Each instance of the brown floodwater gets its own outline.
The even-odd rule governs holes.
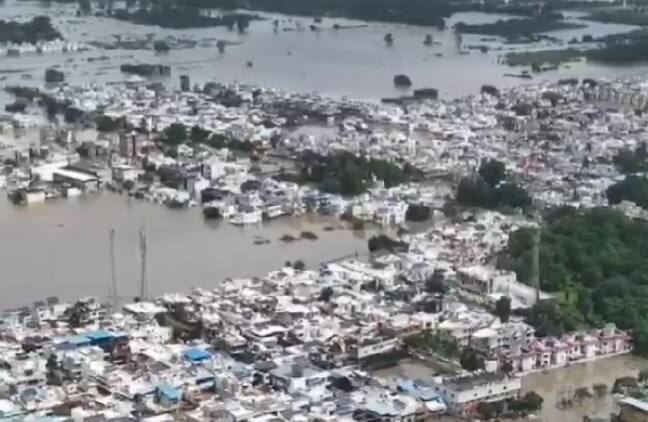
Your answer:
[[[335,218],[310,215],[298,218],[289,217],[277,219],[258,226],[238,227],[222,221],[205,221],[199,208],[176,210],[107,192],[75,198],[53,200],[44,204],[22,207],[13,206],[4,199],[0,200],[0,268],[2,272],[2,294],[0,298],[0,308],[24,305],[45,297],[55,295],[68,300],[92,294],[106,300],[110,290],[109,229],[115,228],[116,262],[119,295],[132,299],[139,290],[139,271],[138,230],[145,225],[148,243],[147,257],[149,286],[152,295],[188,290],[195,285],[208,288],[228,277],[260,276],[283,265],[287,261],[303,259],[309,268],[317,268],[321,262],[356,253],[365,254],[367,242],[373,231],[351,231]],[[286,244],[278,240],[284,233],[297,237],[304,230],[314,232],[318,237],[316,241],[302,240]],[[270,239],[270,244],[254,245],[256,239]],[[323,230],[327,225],[340,228],[332,231]]]
[[[648,361],[631,355],[625,355],[606,359],[584,363],[561,369],[531,374],[523,379],[523,392],[534,391],[544,398],[544,402],[540,420],[548,422],[580,422],[584,416],[609,417],[610,413],[614,411],[615,401],[610,393],[615,380],[624,376],[637,376],[640,370],[648,367]],[[604,384],[608,386],[608,394],[602,398],[593,397],[566,409],[559,408],[559,404],[564,397],[573,397],[573,391],[578,388],[587,387],[591,393],[595,384]]]

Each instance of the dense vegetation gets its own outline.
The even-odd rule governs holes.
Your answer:
[[[8,21],[0,20],[0,43],[28,43],[35,44],[40,41],[50,41],[62,38],[61,34],[52,26],[50,18],[43,16],[37,16],[30,21],[23,23],[12,21]]]
[[[583,57],[586,52],[573,48],[568,48],[566,49],[545,50],[527,51],[520,51],[507,53],[505,57],[506,63],[510,66],[524,66],[557,65]]]
[[[582,50],[571,48],[560,50],[549,50],[529,51],[508,53],[506,56],[506,62],[511,66],[539,66],[544,64],[549,65],[558,65],[562,63],[575,60],[583,57],[590,61],[608,64],[628,64],[648,61],[648,40],[631,38],[613,42],[609,41],[604,45],[600,47]]]
[[[304,165],[300,175],[301,182],[313,183],[317,184],[321,190],[330,193],[345,195],[355,195],[363,193],[374,184],[374,180],[383,181],[386,187],[393,187],[407,180],[406,172],[398,165],[386,160],[372,158],[358,157],[348,152],[339,152],[326,156],[310,153],[305,154],[302,159]]]
[[[444,22],[443,18],[451,15],[457,8],[448,1],[408,0],[311,0],[307,1],[299,0],[189,0],[181,2],[184,6],[203,8],[216,8],[224,10],[236,10],[243,9],[296,15],[317,16],[332,16],[371,21],[393,22],[444,27]]]
[[[622,64],[648,61],[648,41],[642,41],[638,42],[609,44],[599,49],[588,50],[586,56],[588,60],[605,63]]]
[[[181,123],[174,123],[167,127],[162,134],[160,141],[168,146],[174,147],[184,143],[191,143],[197,145],[203,145],[218,149],[228,148],[232,150],[244,152],[252,152],[255,148],[254,142],[244,140],[240,140],[224,134],[209,131],[198,126],[194,126],[190,128]]]
[[[610,204],[615,205],[623,201],[630,201],[645,209],[648,209],[648,179],[636,176],[628,176],[622,181],[618,182],[611,186],[606,191],[606,195]]]
[[[607,23],[615,23],[632,25],[643,26],[648,25],[648,9],[645,7],[636,7],[632,8],[608,8],[596,10],[587,16],[587,19]]]
[[[634,150],[628,149],[624,149],[618,152],[616,156],[613,158],[613,162],[618,171],[624,174],[631,174],[648,170],[648,148],[646,143],[642,143]]]
[[[464,206],[475,207],[480,207],[490,209],[504,207],[517,208],[526,207],[531,204],[531,198],[525,190],[514,183],[506,181],[506,169],[504,164],[496,160],[489,160],[482,163],[478,174],[461,180],[457,189],[456,199],[458,203]]]
[[[635,349],[640,354],[648,354],[648,250],[645,246],[648,235],[648,223],[631,220],[619,212],[609,209],[595,209],[583,212],[565,208],[554,212],[546,217],[546,223],[542,230],[540,253],[541,288],[547,291],[559,293],[562,297],[560,309],[553,309],[549,306],[535,308],[531,323],[552,320],[552,325],[559,324],[558,328],[570,330],[581,324],[600,326],[605,322],[613,322],[623,329],[634,329]],[[514,270],[522,282],[529,280],[532,250],[533,229],[521,229],[511,235],[508,245],[498,262],[499,267]]]
[[[142,9],[132,12],[125,10],[116,10],[108,14],[109,17],[137,24],[148,25],[155,25],[166,28],[180,29],[204,27],[226,26],[230,29],[236,28],[242,32],[249,26],[250,21],[258,19],[255,15],[240,13],[225,14],[217,17],[211,17],[201,14],[199,10],[194,9],[164,6],[150,9]]]
[[[476,24],[457,23],[456,29],[461,32],[465,33],[486,35],[503,37],[508,39],[522,37],[529,37],[540,33],[558,30],[580,28],[585,26],[563,21],[561,15],[552,15],[531,18],[500,20],[494,23]]]

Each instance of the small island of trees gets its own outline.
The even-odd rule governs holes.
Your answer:
[[[0,43],[28,43],[35,44],[40,41],[51,41],[62,38],[61,34],[53,26],[49,17],[43,16],[37,16],[31,20],[23,23],[12,21],[8,21],[0,20]]]

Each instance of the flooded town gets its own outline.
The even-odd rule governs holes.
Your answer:
[[[645,40],[646,10],[637,2],[504,1],[314,0],[307,4],[296,0],[78,1],[0,1],[0,259],[3,294],[0,298],[0,419],[14,421],[420,422],[501,421],[648,422],[648,165],[648,44]]]

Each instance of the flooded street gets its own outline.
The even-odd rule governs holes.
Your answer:
[[[68,300],[91,294],[106,299],[110,286],[108,231],[115,228],[115,245],[119,294],[130,300],[139,292],[139,271],[138,232],[140,226],[146,226],[148,242],[148,275],[151,294],[156,295],[177,291],[188,291],[192,286],[211,287],[227,277],[257,276],[280,267],[287,261],[302,259],[309,268],[318,268],[318,263],[358,252],[367,252],[367,241],[372,232],[355,232],[345,229],[323,231],[325,226],[341,226],[339,220],[313,216],[277,219],[259,226],[241,228],[225,222],[204,221],[200,208],[174,211],[159,205],[132,199],[107,192],[73,199],[63,199],[28,207],[16,207],[3,201],[0,205],[0,266],[2,270],[3,294],[0,300],[0,308],[22,305],[54,294]],[[284,233],[298,237],[302,230],[312,231],[320,238],[314,241],[302,240],[287,244],[278,240]],[[271,244],[254,245],[255,238],[269,239]]]

